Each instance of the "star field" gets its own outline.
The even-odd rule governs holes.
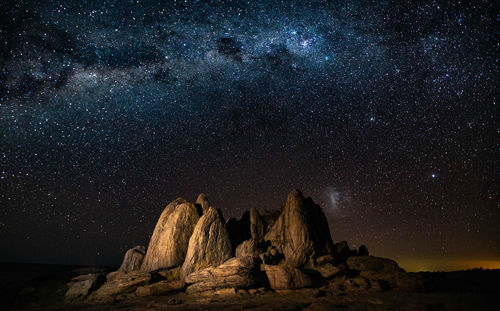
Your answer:
[[[118,264],[125,250],[137,244],[145,245],[165,204],[179,196],[193,201],[201,191],[228,217],[237,217],[253,206],[261,212],[281,207],[290,189],[299,188],[323,207],[329,220],[333,241],[346,240],[355,247],[365,243],[373,254],[397,259],[416,258],[500,259],[498,139],[499,14],[492,1],[401,1],[396,3],[368,1],[199,1],[51,1],[9,1],[0,3],[0,241],[0,260],[69,263]]]

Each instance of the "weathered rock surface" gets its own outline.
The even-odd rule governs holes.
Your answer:
[[[261,254],[265,253],[268,248],[270,245],[269,241],[264,241],[262,238],[258,239],[254,239],[252,238],[241,243],[236,249],[236,257],[244,257],[246,256],[259,257],[262,255]]]
[[[313,266],[315,258],[333,252],[333,245],[327,220],[320,207],[313,202],[311,198],[304,198],[302,194],[299,190],[293,190],[288,196],[285,206],[279,217],[269,230],[265,236],[265,240],[270,240],[285,256],[287,264],[295,266],[301,266],[306,265]]]
[[[357,251],[355,250],[351,250],[348,245],[347,241],[340,241],[340,242],[334,244],[334,252],[335,262],[338,263],[345,263],[345,262],[349,257],[353,256],[357,256]]]
[[[218,267],[211,267],[190,274],[186,276],[185,281],[188,285],[187,289],[187,293],[209,291],[224,288],[249,288],[256,287],[262,279],[260,269],[260,260],[250,256],[238,258],[231,258]]]
[[[251,208],[249,214],[250,212],[250,234],[252,239],[257,240],[262,239],[264,236],[266,232],[266,224],[263,218],[255,208]]]
[[[135,246],[127,251],[124,257],[122,264],[119,269],[120,270],[126,273],[133,271],[139,270],[141,267],[144,258],[145,252],[145,247],[143,246]]]
[[[68,284],[68,289],[65,295],[65,299],[68,301],[75,301],[82,300],[87,297],[90,293],[96,289],[105,282],[106,279],[104,275],[100,274],[88,274],[84,275],[80,275],[71,279],[71,280]]]
[[[176,293],[181,291],[184,287],[184,282],[180,280],[174,281],[170,281],[164,280],[155,283],[142,286],[138,287],[136,291],[136,295],[140,297],[149,296],[158,296]]]
[[[369,252],[366,246],[365,245],[361,245],[358,250],[358,255],[361,256],[369,256]]]
[[[151,272],[152,277],[152,281],[163,280],[169,281],[173,281],[180,280],[180,267],[172,267],[174,268],[162,269],[154,271]]]
[[[106,282],[98,289],[89,296],[89,300],[93,301],[97,301],[104,302],[114,301],[117,295],[121,295],[135,292],[138,287],[147,284],[151,280],[151,276],[149,272],[138,270],[140,271],[134,271],[127,273],[120,271],[116,271],[108,274]]]
[[[324,263],[326,264],[319,265],[314,268],[320,273],[323,278],[327,279],[331,278],[342,271],[342,269],[341,268],[330,263]]]
[[[369,279],[384,279],[393,278],[396,273],[400,271],[400,269],[396,262],[390,259],[383,258],[371,256],[352,256],[347,259],[346,263],[348,269],[360,271],[360,276],[365,277]]]
[[[195,203],[201,206],[202,210],[202,214],[205,214],[208,210],[210,206],[210,204],[205,193],[202,193],[198,195],[198,196]]]
[[[288,265],[264,265],[264,269],[268,278],[271,288],[276,290],[283,289],[297,289],[311,286],[312,282],[309,276],[305,274],[300,270],[292,266]]]
[[[380,291],[382,290],[380,286],[379,281],[375,280],[370,280],[366,278],[360,277],[356,277],[354,278],[340,278],[339,280],[335,280],[330,283],[330,286],[333,292],[349,292],[370,291]]]
[[[189,245],[187,250],[186,257],[181,269],[181,280],[190,274],[197,271],[210,267],[217,267],[231,257],[232,252],[232,248],[221,212],[215,208],[210,207],[206,214],[201,217],[195,227],[192,235],[189,241]]]
[[[151,271],[159,269],[182,265],[186,256],[189,240],[198,221],[201,211],[192,203],[187,203],[183,198],[179,198],[168,204],[162,213],[158,221],[149,244],[149,246],[142,265],[142,269],[146,271]]]

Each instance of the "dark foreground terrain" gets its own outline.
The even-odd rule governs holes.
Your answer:
[[[282,291],[263,290],[259,291],[231,290],[223,290],[215,294],[207,296],[182,293],[167,296],[141,297],[113,302],[107,304],[65,303],[64,297],[69,280],[79,274],[112,271],[110,268],[49,265],[11,264],[0,264],[0,271],[1,310],[29,309],[58,310],[230,310],[498,310],[500,293],[500,270],[472,270],[453,272],[418,273],[426,281],[426,290],[421,292],[404,292],[393,290],[378,292],[367,291],[334,294],[317,289],[306,289]]]

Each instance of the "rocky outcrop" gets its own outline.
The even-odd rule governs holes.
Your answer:
[[[228,234],[225,225],[223,218],[222,213],[214,207],[210,207],[206,214],[202,216],[196,225],[189,241],[189,245],[187,250],[186,257],[181,269],[181,278],[183,279],[190,274],[197,271],[210,267],[217,267],[231,257],[232,249]]]
[[[113,302],[118,295],[124,295],[134,293],[139,286],[145,285],[149,283],[151,279],[151,276],[149,272],[138,270],[140,271],[134,271],[127,273],[121,271],[117,271],[109,273],[106,277],[107,279],[105,284],[103,285],[89,296],[89,301],[106,302]]]
[[[208,210],[210,206],[210,204],[205,193],[202,193],[198,195],[198,196],[195,203],[199,205],[202,209],[202,214],[205,214]]]
[[[349,257],[358,255],[356,250],[351,250],[348,245],[347,241],[340,241],[340,242],[334,244],[334,250],[333,254],[335,258],[335,262],[338,264],[345,263],[345,262]]]
[[[369,256],[352,256],[347,259],[346,263],[348,269],[353,270],[360,271],[360,276],[365,277],[371,279],[388,279],[393,277],[397,273],[401,270],[395,261],[389,259],[377,257]]]
[[[71,280],[68,284],[68,289],[65,295],[66,301],[73,301],[71,302],[82,300],[104,283],[106,279],[104,275],[100,274],[91,273],[91,274],[80,275],[71,279]]]
[[[257,240],[262,239],[264,236],[266,232],[267,227],[265,222],[263,218],[255,208],[251,208],[249,213],[250,219],[250,235],[252,239]]]
[[[264,265],[264,269],[268,278],[271,288],[276,290],[281,289],[297,289],[311,286],[312,282],[309,276],[305,274],[300,270],[292,266],[288,265]]]
[[[154,283],[142,286],[137,288],[135,294],[140,297],[149,296],[158,296],[171,294],[179,292],[184,289],[184,282],[180,280],[174,281],[170,281],[165,280]]]
[[[182,265],[184,261],[188,247],[189,240],[198,221],[201,211],[192,203],[187,203],[183,198],[179,198],[168,204],[162,213],[157,223],[151,239],[149,245],[146,255],[142,264],[142,269],[146,271],[151,271],[163,268],[167,268]]]
[[[306,265],[310,266],[314,265],[315,258],[333,252],[333,245],[327,220],[320,207],[313,202],[311,198],[304,198],[302,194],[299,190],[294,190],[289,194],[284,208],[279,217],[269,230],[265,236],[265,240],[270,240],[272,244],[276,246],[280,252],[284,254],[287,264],[298,267]]]
[[[144,257],[145,251],[145,247],[143,246],[136,246],[128,250],[125,255],[122,264],[119,269],[119,270],[124,272],[127,273],[133,271],[139,270],[141,267]]]
[[[262,282],[262,278],[260,270],[260,261],[254,257],[246,256],[247,257],[235,258],[231,258],[218,267],[207,268],[200,271],[189,274],[184,281],[188,284],[187,293],[210,291],[226,288],[255,288]]]

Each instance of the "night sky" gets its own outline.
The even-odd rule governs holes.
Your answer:
[[[320,204],[326,213],[334,241],[347,240],[351,246],[366,245],[373,255],[393,258],[409,269],[431,269],[431,263],[500,261],[499,145],[498,100],[500,14],[492,1],[287,1],[119,1],[1,1],[0,7],[0,261],[118,265],[126,249],[138,244],[146,245],[163,208],[179,195],[193,202],[201,191],[227,217],[237,217],[253,206],[261,212],[282,207],[288,192],[297,187]]]

